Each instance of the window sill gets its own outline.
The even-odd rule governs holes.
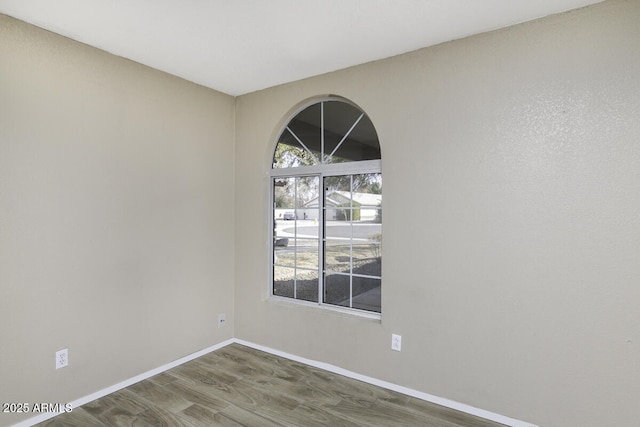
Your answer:
[[[314,302],[291,299],[293,298],[282,297],[271,295],[268,299],[269,303],[274,303],[280,305],[285,305],[291,307],[297,307],[305,309],[314,310],[312,311],[321,310],[327,312],[333,312],[342,315],[376,321],[381,323],[382,315],[379,313],[365,311],[326,304],[321,304]]]

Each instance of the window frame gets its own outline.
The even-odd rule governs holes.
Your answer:
[[[322,163],[305,166],[298,166],[283,168],[273,168],[273,161],[280,137],[297,115],[308,107],[324,102],[336,101],[350,104],[366,115],[360,107],[350,101],[340,97],[329,96],[331,97],[315,98],[299,105],[288,117],[277,134],[275,144],[271,153],[269,175],[269,225],[269,254],[269,278],[268,282],[269,290],[269,298],[273,300],[302,305],[350,314],[373,319],[381,319],[382,313],[382,300],[379,312],[343,306],[324,302],[325,271],[324,264],[326,234],[324,230],[325,226],[325,200],[324,177],[365,174],[382,174],[382,159],[351,161],[336,163]],[[279,178],[314,177],[319,179],[318,233],[318,301],[308,301],[274,294],[275,243],[273,226],[276,222],[274,181]]]

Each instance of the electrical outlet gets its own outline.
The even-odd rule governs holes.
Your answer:
[[[401,351],[402,338],[400,335],[392,334],[391,346],[392,350],[397,351]]]
[[[218,315],[218,327],[221,328],[225,326],[226,322],[226,314],[223,313]]]
[[[68,349],[64,349],[56,352],[55,361],[55,365],[56,369],[59,369],[68,366]]]

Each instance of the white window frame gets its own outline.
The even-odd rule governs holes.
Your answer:
[[[341,306],[323,302],[324,272],[323,266],[324,260],[324,241],[326,237],[323,230],[325,206],[324,177],[347,175],[354,175],[372,173],[382,174],[382,164],[381,159],[336,163],[324,163],[307,166],[301,166],[285,168],[276,168],[270,167],[269,182],[269,225],[276,222],[274,204],[274,180],[278,178],[290,178],[309,176],[317,176],[319,180],[319,203],[318,261],[318,301],[309,301],[273,294],[274,284],[274,263],[275,245],[272,225],[269,226],[269,298],[273,300],[315,307],[340,312],[352,314],[373,319],[381,319],[382,312],[376,312]],[[359,107],[344,98],[334,97],[326,97],[312,100],[303,104],[291,114],[278,134],[278,138],[286,131],[289,124],[300,112],[311,106],[322,102],[333,101],[345,102],[352,105],[362,111]],[[276,140],[272,153],[274,153],[278,145]],[[274,161],[271,155],[270,162]]]

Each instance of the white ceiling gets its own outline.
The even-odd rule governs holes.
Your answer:
[[[118,55],[231,95],[238,95],[402,53],[598,2],[602,0],[0,0],[0,12]]]

